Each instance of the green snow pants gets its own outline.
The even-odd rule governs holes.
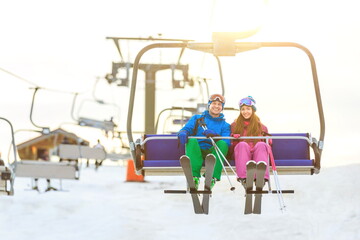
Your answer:
[[[223,167],[222,168],[221,158],[217,155],[214,147],[205,150],[200,148],[199,144],[197,139],[189,139],[185,150],[186,154],[190,159],[192,170],[192,172],[193,176],[197,177],[201,177],[201,173],[200,172],[203,165],[204,160],[207,155],[211,153],[216,157],[216,161],[214,170],[213,177],[220,181]],[[216,142],[216,144],[225,157],[226,156],[228,152],[228,146],[226,142],[222,140],[220,140]]]

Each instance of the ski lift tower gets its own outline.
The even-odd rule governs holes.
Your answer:
[[[156,72],[169,69],[172,71],[172,88],[184,88],[186,84],[193,86],[192,82],[188,75],[189,66],[187,65],[179,64],[185,48],[181,48],[177,63],[173,64],[159,64],[147,63],[149,64],[142,63],[138,65],[138,69],[139,69],[145,72],[145,134],[154,134],[156,130],[155,126],[156,86]],[[129,86],[130,70],[133,66],[133,63],[125,60],[121,51],[120,44],[120,40],[135,41],[153,41],[158,42],[162,41],[171,42],[178,42],[186,44],[193,40],[177,39],[169,39],[148,37],[148,38],[115,37],[114,37],[107,37],[107,39],[113,40],[114,44],[115,44],[121,59],[121,62],[112,62],[112,72],[106,75],[105,77],[109,84],[115,83],[119,86]],[[175,78],[175,71],[181,71],[183,76],[180,80]]]

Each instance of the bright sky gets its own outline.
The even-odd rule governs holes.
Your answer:
[[[251,1],[249,5],[245,0],[234,6],[233,1],[197,1],[185,0],[178,2],[161,0],[149,1],[140,0],[124,1],[107,0],[95,1],[52,1],[38,0],[32,1],[14,0],[0,2],[1,37],[0,42],[0,67],[26,79],[42,87],[72,92],[87,92],[80,101],[92,98],[93,86],[97,77],[102,77],[111,71],[111,61],[120,61],[114,45],[110,40],[105,40],[108,36],[131,37],[141,37],[156,36],[160,32],[164,38],[210,39],[212,29],[220,29],[218,18],[223,22],[224,30],[242,28],[247,28],[251,25],[243,22],[250,22],[261,27],[260,31],[247,41],[288,41],[300,43],[310,49],[316,60],[326,119],[326,127],[325,149],[332,150],[339,148],[348,150],[327,155],[335,161],[345,159],[356,159],[360,156],[358,148],[348,148],[350,142],[356,140],[355,136],[360,130],[358,125],[359,115],[357,110],[359,105],[360,49],[360,18],[356,0],[330,1],[321,0],[289,1],[285,0]],[[248,52],[233,60],[225,57],[223,66],[226,88],[227,107],[236,107],[237,101],[244,96],[251,95],[257,100],[260,117],[271,130],[280,132],[283,125],[297,131],[310,128],[315,138],[319,138],[318,122],[309,66],[307,58],[299,50],[279,51],[262,50],[259,54],[255,52]],[[15,130],[33,128],[29,119],[31,98],[33,93],[28,87],[35,87],[0,70],[0,80],[2,84],[0,116],[8,119],[13,123]],[[41,90],[38,94],[33,117],[37,124],[54,128],[65,122],[74,122],[71,118],[72,95]],[[104,81],[99,84],[95,96],[113,104],[119,105],[121,124],[125,127],[128,99],[128,89],[107,85]],[[6,123],[0,123],[2,137],[0,141],[0,151],[7,152],[10,140]],[[100,119],[109,117],[107,113],[102,116],[103,108],[93,103],[89,103],[90,111],[81,114],[96,114]],[[213,72],[211,61],[207,59],[201,63],[200,71],[195,74],[206,75]],[[179,99],[169,99],[170,95],[160,92],[158,98],[167,97],[166,101],[160,101],[159,111],[166,106],[162,103],[178,103]],[[197,91],[189,90],[186,94],[179,95],[180,99],[184,100]],[[87,134],[96,135],[92,141],[96,140],[98,132],[86,129]],[[230,6],[228,11],[219,4],[224,2]],[[79,130],[75,126],[67,125],[69,130]],[[138,50],[129,53],[133,58]],[[16,137],[27,138],[25,136],[19,133]],[[166,52],[161,52],[162,57],[166,58]],[[217,92],[215,87],[209,91]],[[307,123],[303,128],[302,122]]]

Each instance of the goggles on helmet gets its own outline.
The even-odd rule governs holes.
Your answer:
[[[218,101],[222,103],[225,103],[225,99],[222,95],[218,94],[214,94],[209,97],[209,101]]]

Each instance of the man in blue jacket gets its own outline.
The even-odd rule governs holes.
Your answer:
[[[178,133],[178,138],[181,144],[185,146],[185,150],[186,154],[190,159],[192,170],[193,178],[197,189],[199,185],[201,175],[200,173],[205,157],[209,154],[214,154],[216,161],[211,185],[211,189],[215,184],[216,180],[220,181],[223,164],[219,161],[222,161],[216,153],[214,148],[210,139],[188,139],[188,136],[206,136],[207,138],[217,136],[230,136],[231,131],[230,128],[230,124],[226,122],[223,113],[220,113],[224,110],[225,98],[219,94],[212,94],[208,101],[208,110],[206,110],[200,115],[194,115]],[[226,156],[230,145],[230,139],[225,139],[216,141],[216,144],[225,157]],[[206,125],[207,129],[204,130],[201,123]]]

